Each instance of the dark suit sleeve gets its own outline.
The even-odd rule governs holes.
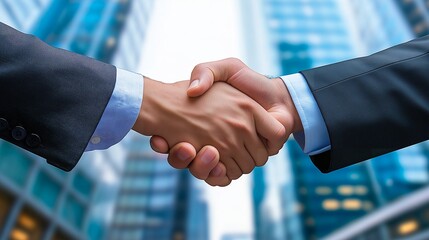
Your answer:
[[[81,157],[101,117],[113,91],[116,79],[116,67],[73,53],[51,47],[31,35],[25,35],[1,23],[0,24],[0,137],[5,140],[42,157],[47,159],[48,163],[67,171],[71,170]]]
[[[302,72],[306,79],[320,109],[326,124],[331,142],[331,150],[312,157],[313,163],[323,172],[329,172],[374,157],[418,143],[429,139],[429,37],[423,37],[369,56],[309,70]]]

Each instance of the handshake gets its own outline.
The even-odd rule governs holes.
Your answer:
[[[190,172],[197,178],[205,181],[212,186],[226,186],[244,174],[250,173],[255,167],[264,165],[267,161],[269,156],[277,154],[291,133],[302,131],[302,123],[289,93],[282,79],[270,79],[252,70],[238,59],[226,59],[219,61],[200,64],[195,67],[191,75],[191,81],[185,81],[168,84],[145,78],[143,100],[139,115],[132,129],[144,135],[152,136],[151,143],[153,149],[160,153],[169,153],[168,160],[171,166],[180,169],[189,168]]]

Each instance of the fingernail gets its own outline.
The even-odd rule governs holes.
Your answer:
[[[202,154],[201,159],[205,164],[209,164],[212,160],[213,161],[216,156],[216,154],[212,152],[214,151],[209,151],[207,148]]]
[[[190,89],[194,88],[198,86],[200,82],[200,80],[194,80],[189,87],[189,89]]]
[[[187,161],[191,156],[185,151],[184,152],[182,148],[180,148],[177,152],[176,156],[179,160],[183,161]]]
[[[220,177],[222,173],[223,172],[221,167],[217,166],[211,171],[210,175],[214,177]]]

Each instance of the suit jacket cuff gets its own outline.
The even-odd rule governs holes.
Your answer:
[[[139,114],[143,96],[144,79],[142,75],[127,71],[117,68],[116,84],[111,97],[93,135],[92,136],[85,151],[106,149],[118,143],[126,136],[133,126]]]
[[[299,73],[281,77],[285,83],[300,117],[304,130],[303,132],[298,132],[293,135],[301,147],[304,153],[311,155],[318,154],[330,150],[330,140],[326,125],[316,101],[304,77]]]

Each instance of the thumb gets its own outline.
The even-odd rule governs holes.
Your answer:
[[[209,67],[199,67],[197,66],[193,71],[191,77],[189,88],[188,87],[187,93],[189,97],[197,97],[202,95],[210,89],[214,82],[214,76],[212,72]]]
[[[199,64],[192,70],[190,85],[187,93],[189,97],[197,97],[203,94],[212,86],[214,82],[219,81],[227,81],[233,76],[246,66],[243,62],[238,59],[234,58],[229,58],[223,60],[205,63]]]

